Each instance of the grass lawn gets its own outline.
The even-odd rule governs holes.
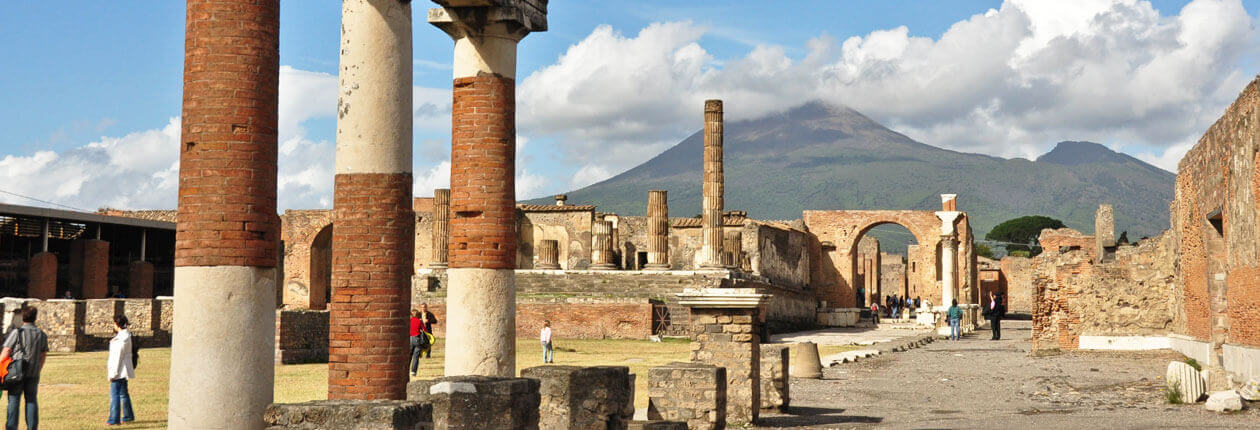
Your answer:
[[[108,382],[105,375],[106,351],[68,354],[62,353],[50,354],[42,376],[39,392],[41,427],[51,429],[102,428],[108,415]],[[556,339],[555,365],[625,365],[636,375],[636,407],[647,407],[647,370],[651,367],[677,361],[688,361],[690,348],[687,340],[669,339],[659,343],[635,340],[596,340]],[[165,428],[169,375],[170,349],[142,349],[140,364],[129,386],[137,421],[119,428],[136,429],[154,429]],[[327,364],[277,365],[275,379],[275,402],[286,403],[325,399],[327,387]],[[536,339],[518,339],[517,369],[541,365],[541,347]],[[422,360],[418,378],[427,379],[442,376],[445,343],[439,340],[430,359]]]

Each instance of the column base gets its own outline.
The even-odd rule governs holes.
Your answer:
[[[698,267],[701,269],[710,270],[729,270],[730,268],[729,266],[721,264],[702,264]]]
[[[667,264],[648,264],[643,267],[643,270],[656,271],[661,271],[670,270],[670,266]]]
[[[589,269],[592,270],[602,270],[606,271],[611,270],[617,270],[617,266],[613,264],[592,264]]]

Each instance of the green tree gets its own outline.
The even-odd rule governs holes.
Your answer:
[[[1044,216],[1034,215],[1015,218],[996,225],[985,237],[986,240],[1007,242],[1007,252],[1018,251],[1028,251],[1030,255],[1036,255],[1042,252],[1036,241],[1043,229],[1056,229],[1065,227],[1062,221]]]
[[[993,259],[994,257],[991,247],[987,244],[983,243],[975,243],[975,252],[977,256]]]

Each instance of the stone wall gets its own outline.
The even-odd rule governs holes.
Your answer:
[[[788,344],[761,344],[760,368],[761,406],[762,410],[771,410],[786,413],[790,405],[790,349]]]
[[[433,428],[432,405],[417,402],[380,400],[376,401],[354,400],[319,400],[310,402],[291,404],[273,404],[268,406],[262,417],[267,430],[312,430],[335,429],[381,430],[406,429],[424,429]]]
[[[283,364],[320,363],[328,361],[329,336],[329,312],[314,310],[276,310],[276,346],[275,357],[276,363]]]
[[[757,309],[720,309],[697,307],[691,309],[692,325],[692,340],[691,361],[725,368],[727,379],[726,390],[727,410],[726,415],[727,423],[741,425],[754,423],[758,418],[761,405],[759,317]]]
[[[332,210],[286,210],[282,217],[281,239],[284,243],[284,267],[282,301],[284,305],[296,309],[322,309],[326,303],[325,297],[310,297],[310,289],[315,278],[323,279],[330,273],[331,267],[321,267],[320,260],[315,262],[317,267],[312,268],[312,244],[321,233],[332,224]]]
[[[880,275],[880,288],[881,294],[880,303],[884,303],[882,297],[888,296],[895,293],[900,297],[915,297],[915,294],[909,294],[907,280],[907,265],[904,261],[902,255],[883,253],[880,259],[881,264]]]
[[[633,377],[626,366],[579,367],[575,366],[541,366],[521,370],[521,377],[540,380],[540,428],[553,429],[592,430],[621,429],[626,427],[627,422],[634,418],[634,392]]]
[[[61,352],[77,352],[101,350],[107,348],[108,340],[114,336],[114,316],[125,315],[131,324],[130,330],[137,341],[146,348],[170,346],[170,301],[153,299],[42,300],[9,298],[3,300],[6,317],[11,317],[12,312],[23,307],[34,307],[39,310],[36,324],[50,336],[50,350]]]
[[[649,392],[648,419],[686,422],[688,430],[715,430],[725,428],[727,401],[727,377],[725,368],[702,364],[690,363],[672,363],[668,365],[654,367],[649,370]]]
[[[456,376],[427,380],[412,380],[407,386],[407,400],[432,405],[433,429],[487,429],[526,430],[539,428],[540,415],[540,385],[538,379],[522,378],[501,378],[481,376]]]
[[[809,285],[811,269],[809,255],[806,245],[809,240],[808,233],[785,226],[759,222],[750,222],[745,225],[743,236],[744,252],[749,260],[752,273],[766,279],[772,284],[790,287],[804,287]]]
[[[1035,292],[1032,286],[1032,260],[1028,258],[1007,256],[1000,260],[1000,267],[1002,282],[1006,285],[1008,313],[1031,315],[1033,311],[1034,296]]]
[[[85,309],[84,302],[79,300],[56,300],[36,301],[30,302],[30,306],[34,306],[39,312],[37,316],[36,324],[47,334],[49,350],[55,352],[72,352],[84,350],[88,341],[87,336],[82,330],[85,318]]]
[[[543,240],[556,240],[558,244],[559,262],[562,269],[587,269],[591,263],[592,225],[594,214],[593,207],[575,206],[573,208],[586,208],[566,211],[519,211],[517,216],[519,239],[517,250],[517,267],[523,269],[532,269],[537,261],[535,246]]]
[[[1085,235],[1075,230],[1068,228],[1060,228],[1058,229],[1044,229],[1039,236],[1038,241],[1044,252],[1065,252],[1071,250],[1084,250],[1092,259],[1095,252],[1096,245],[1095,236]]]
[[[646,339],[653,335],[654,305],[649,299],[608,299],[556,298],[547,300],[535,299],[518,300],[516,307],[516,332],[519,337],[528,338],[537,336],[543,325],[544,320],[550,320],[555,339],[573,338],[582,339]],[[444,297],[433,297],[426,299],[429,309],[439,321],[434,330],[437,337],[445,337],[446,306]]]

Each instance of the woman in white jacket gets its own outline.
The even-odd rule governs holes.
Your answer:
[[[134,417],[128,387],[128,381],[134,377],[134,368],[132,344],[133,340],[128,330],[129,323],[126,317],[119,315],[114,318],[116,335],[110,341],[107,373],[110,384],[110,410],[107,425],[117,425],[134,421]]]

